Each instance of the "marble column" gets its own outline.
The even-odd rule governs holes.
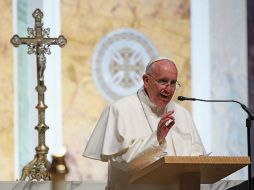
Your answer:
[[[248,100],[247,71],[247,35],[246,0],[239,1],[237,0],[206,0],[201,3],[197,0],[192,0],[192,24],[192,58],[192,74],[193,96],[197,98],[212,99],[237,100],[246,105]],[[247,130],[245,126],[246,113],[241,108],[238,104],[232,103],[205,103],[193,102],[193,112],[196,123],[208,152],[211,151],[213,156],[247,156]],[[240,173],[236,173],[229,179],[247,179],[247,170],[241,170]]]

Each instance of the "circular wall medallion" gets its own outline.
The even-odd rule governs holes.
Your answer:
[[[142,76],[145,70],[146,65],[149,61],[157,56],[157,52],[155,48],[149,40],[141,33],[135,30],[131,29],[119,29],[105,35],[98,44],[94,53],[93,58],[92,68],[93,78],[97,87],[105,98],[110,101],[113,101],[122,97],[136,92],[143,84],[142,80]]]

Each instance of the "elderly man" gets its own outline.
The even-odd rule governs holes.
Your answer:
[[[175,63],[166,58],[159,58],[149,63],[143,76],[143,87],[134,94],[123,98],[113,103],[104,110],[91,136],[84,152],[84,156],[91,158],[109,162],[108,184],[107,189],[135,189],[135,187],[127,187],[128,181],[128,164],[143,156],[150,157],[152,161],[157,157],[165,154],[175,156],[192,156],[203,155],[205,151],[191,116],[188,111],[176,103],[171,101],[175,91],[180,85],[177,80],[178,73]],[[157,187],[149,186],[144,189],[160,189]]]

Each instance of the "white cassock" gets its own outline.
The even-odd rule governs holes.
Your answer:
[[[193,156],[204,155],[205,151],[202,143],[190,113],[184,108],[178,104],[172,101],[166,106],[165,113],[174,110],[175,124],[170,130],[164,142],[160,145],[157,140],[156,132],[159,121],[164,113],[157,109],[155,105],[150,101],[143,88],[135,94],[123,98],[115,102],[105,109],[100,118],[89,140],[83,155],[86,157],[109,162],[108,189],[142,189],[142,185],[137,188],[129,186],[129,188],[127,188],[128,180],[128,164],[142,156],[151,157],[151,162],[158,158],[158,156],[165,154],[173,156]],[[148,187],[144,186],[145,189],[163,189],[163,187]]]

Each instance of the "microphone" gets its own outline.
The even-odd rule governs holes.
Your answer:
[[[251,121],[254,120],[254,115],[252,111],[246,106],[240,102],[235,100],[208,100],[193,98],[186,97],[182,96],[178,96],[178,100],[181,101],[187,100],[192,101],[212,102],[231,102],[238,103],[242,108],[248,115],[248,118],[246,119],[247,135],[247,141],[248,151],[248,155],[251,161],[252,154],[251,156],[251,150],[250,135]],[[251,190],[252,188],[251,176],[252,176],[251,168],[251,164],[249,164],[248,167],[248,190]]]
[[[196,101],[196,99],[195,98],[191,98],[182,96],[178,96],[178,100],[181,101],[189,100],[190,101]]]
[[[252,111],[246,106],[240,102],[235,100],[208,100],[193,98],[181,96],[178,96],[177,100],[178,99],[180,101],[186,101],[184,100],[191,101],[195,101],[210,102],[231,102],[238,103],[242,108],[248,115],[251,120],[254,120],[254,115]]]

